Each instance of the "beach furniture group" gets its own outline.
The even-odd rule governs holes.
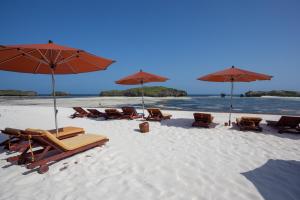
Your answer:
[[[49,130],[33,129],[31,128],[23,130],[11,128],[7,128],[0,131],[4,134],[8,136],[8,139],[1,143],[0,145],[10,151],[19,152],[18,155],[7,158],[7,161],[15,164],[24,165],[31,170],[35,169],[40,173],[44,173],[48,171],[51,164],[66,158],[93,148],[103,145],[110,140],[102,135],[85,133],[83,128],[69,126],[67,127],[59,128],[57,133],[56,129]],[[115,108],[109,109],[105,109],[105,113],[95,109],[85,109],[81,107],[74,107],[75,113],[70,116],[72,118],[95,118],[102,117],[106,120],[113,119],[129,119],[127,120],[141,119],[144,121],[159,121],[171,119],[172,115],[163,112],[158,108],[148,108],[147,110],[149,114],[146,118],[143,114],[138,113],[134,107],[129,106],[125,107],[122,107],[122,112]],[[292,116],[283,116],[277,121],[272,121],[266,120],[268,126],[276,128],[279,133],[287,132],[296,133],[300,133],[300,117]],[[242,131],[262,131],[262,127],[259,125],[263,118],[255,117],[243,116],[236,119],[236,126]],[[195,127],[212,128],[211,124],[213,123],[214,117],[209,113],[201,113],[193,113],[194,121],[190,126]],[[145,133],[149,131],[149,122],[143,122],[140,126]]]
[[[106,119],[130,119],[130,120],[142,118],[148,121],[160,121],[168,119],[171,119],[172,115],[164,112],[157,108],[146,108],[149,114],[146,118],[143,114],[137,112],[135,108],[131,106],[121,107],[122,112],[115,108],[105,109],[105,113],[102,112],[95,109],[87,109],[87,111],[80,107],[74,107],[73,109],[76,111],[71,117],[78,115],[78,109],[85,111],[78,116],[83,117],[93,118],[98,117],[103,117]],[[266,120],[268,126],[278,129],[278,133],[282,133],[287,132],[296,133],[300,132],[300,129],[299,125],[300,121],[300,117],[292,116],[283,116],[277,121],[272,121]],[[260,132],[263,130],[260,124],[263,119],[258,117],[241,116],[243,117],[236,118],[236,123],[234,123],[239,129],[241,131],[256,131]],[[192,124],[193,127],[197,127],[210,128],[214,118],[210,113],[204,113],[196,112],[198,113],[193,113],[194,121]]]
[[[75,127],[65,127],[59,129],[58,136],[56,132],[38,129],[31,129],[21,130],[17,129],[7,128],[1,132],[9,136],[14,136],[15,139],[9,138],[10,141],[6,141],[5,147],[12,151],[12,150],[21,152],[16,156],[9,157],[7,160],[8,162],[15,163],[21,165],[25,165],[29,169],[33,169],[37,168],[39,173],[44,173],[48,171],[50,164],[74,155],[87,150],[91,149],[95,147],[104,145],[109,139],[104,136],[96,134],[89,134],[85,133],[84,129]],[[16,138],[18,139],[16,142]]]

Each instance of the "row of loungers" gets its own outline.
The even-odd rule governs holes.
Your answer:
[[[278,129],[279,134],[280,133],[288,132],[295,133],[300,133],[300,117],[290,116],[281,116],[281,117],[278,121],[274,121],[266,120],[268,126]],[[236,119],[236,124],[239,128],[241,131],[248,130],[258,131],[262,131],[262,127],[260,125],[261,120],[262,122],[262,118],[256,117],[242,117]],[[201,113],[194,113],[194,116],[195,122],[193,122],[192,126],[197,127],[202,127],[209,128],[211,123],[213,122],[213,117],[211,114]]]
[[[121,107],[122,111],[121,112],[116,109],[105,109],[104,113],[96,109],[89,109],[85,110],[81,107],[73,107],[73,108],[76,112],[69,117],[74,118],[78,117],[83,118],[81,117],[95,118],[102,117],[106,119],[127,119],[134,120],[132,119],[144,118],[143,114],[137,112],[135,108],[133,107]],[[153,121],[160,121],[165,119],[169,119],[173,116],[172,115],[165,113],[161,112],[161,110],[157,108],[148,108],[147,110],[149,114],[149,115],[146,119],[146,120]]]
[[[93,117],[91,118],[99,117],[103,117],[106,119],[132,119],[143,118],[143,115],[138,113],[134,107],[122,107],[122,113],[116,109],[106,109],[104,113],[99,111],[95,109],[87,109],[87,111],[80,107],[75,107],[73,108],[76,112],[70,117]],[[277,128],[279,133],[288,132],[300,132],[299,124],[300,122],[300,117],[290,116],[283,116],[277,121],[271,121],[267,120],[267,125],[272,127]],[[262,127],[259,125],[263,118],[253,117],[242,117],[236,119],[236,124],[241,131],[248,130],[258,131],[262,131]],[[212,123],[214,118],[211,114],[205,113],[194,113],[194,118],[195,120],[192,125],[194,127],[202,127],[209,128]],[[149,108],[147,109],[149,116],[144,119],[151,121],[160,121],[166,119],[171,119],[172,115],[165,113],[163,113],[160,109],[156,108]]]
[[[109,139],[105,136],[93,134],[89,134],[85,133],[84,129],[75,127],[63,127],[65,128],[60,128],[58,134],[56,134],[56,130],[51,130],[29,129],[23,130],[8,128],[1,130],[2,133],[8,135],[9,139],[1,143],[7,150],[13,151],[20,152],[20,154],[16,156],[10,157],[6,160],[9,162],[20,165],[25,165],[29,169],[33,169],[37,168],[39,173],[44,173],[48,171],[49,165],[53,163],[76,154],[90,149],[95,147],[104,145]]]

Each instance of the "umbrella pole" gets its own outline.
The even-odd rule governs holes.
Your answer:
[[[141,82],[142,96],[142,104],[143,114],[143,118],[145,116],[144,111],[144,94],[143,81]]]
[[[52,68],[52,74],[51,72],[52,80],[52,90],[53,100],[54,108],[55,122],[56,136],[58,136],[58,132],[57,117],[57,112],[58,112],[56,104],[56,100],[55,87],[55,82],[54,71]]]
[[[229,121],[229,126],[231,126],[231,118],[233,106],[232,104],[233,92],[234,87],[233,86],[233,81],[231,81],[231,93],[230,102],[230,106]]]

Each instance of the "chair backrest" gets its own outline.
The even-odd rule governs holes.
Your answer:
[[[147,110],[149,113],[151,117],[162,117],[163,116],[160,110],[161,109],[155,108],[148,108]]]
[[[277,122],[276,126],[285,126],[294,128],[298,126],[299,126],[300,122],[300,117],[290,116],[281,116],[280,120]]]
[[[5,128],[5,130],[0,131],[5,134],[10,136],[14,136],[19,137],[21,135],[21,131],[23,130],[12,128]]]
[[[111,115],[120,115],[123,113],[121,113],[116,109],[105,109],[106,114]]]
[[[87,109],[89,112],[95,115],[103,114],[101,112],[96,109]]]
[[[66,145],[60,140],[55,137],[53,133],[52,135],[49,131],[38,129],[26,129],[25,131],[21,131],[21,134],[26,137],[27,135],[29,138],[29,135],[31,139],[38,142],[41,146],[48,145],[55,149],[61,150],[62,151],[66,151],[68,150],[68,146]]]
[[[245,122],[246,123],[250,121],[251,122],[253,122],[257,127],[262,120],[262,118],[256,117],[241,117],[241,121],[242,119],[241,123]]]
[[[212,122],[212,118],[211,114],[203,113],[195,113],[193,114],[195,121],[199,121],[207,123],[211,123]]]
[[[82,107],[73,107],[73,109],[77,112],[81,114],[88,114],[87,110],[86,112]]]
[[[123,107],[121,108],[123,112],[123,114],[128,115],[135,115],[133,116],[137,115],[138,115],[138,114],[135,108],[133,107]]]

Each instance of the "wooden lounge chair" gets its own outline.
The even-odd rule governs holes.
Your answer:
[[[280,133],[288,132],[293,133],[300,133],[300,125],[299,127],[300,121],[300,117],[292,116],[281,116],[281,117],[278,121],[274,121],[266,120],[268,126],[271,126],[277,129],[278,129],[279,134]]]
[[[102,117],[106,118],[107,117],[106,113],[100,112],[99,110],[95,109],[87,109],[89,112],[93,114],[93,116],[98,117]]]
[[[136,109],[133,107],[123,107],[121,108],[123,113],[123,114],[122,118],[125,119],[132,119],[130,120],[134,119],[141,118],[144,116],[141,114],[137,113]]]
[[[145,119],[151,121],[159,121],[167,119],[169,119],[173,116],[171,114],[163,113],[162,113],[160,109],[156,108],[148,108],[147,111],[149,112],[149,116]]]
[[[73,108],[76,112],[69,117],[74,118],[78,117],[80,118],[87,117],[94,118],[98,117],[94,115],[93,114],[86,111],[81,107],[73,107]]]
[[[24,138],[21,137],[21,132],[23,131],[19,129],[9,128],[4,129],[6,130],[1,130],[1,134],[2,133],[8,136],[9,138],[0,144],[0,146],[4,146],[4,148],[9,150],[12,151],[22,151],[27,147],[27,143],[25,142],[24,144]],[[80,134],[84,134],[84,132],[85,132],[83,128],[75,127],[68,126],[68,127],[59,128],[58,130],[58,134],[56,136],[56,129],[48,130],[47,131],[52,134],[59,139],[63,139],[73,137]]]
[[[209,126],[212,122],[214,118],[211,114],[201,113],[194,113],[193,115],[195,120],[192,125],[194,127],[200,127],[209,128]]]
[[[7,135],[8,137],[8,139],[2,142],[1,142],[0,146],[4,146],[4,148],[9,150],[12,151],[17,151],[21,148],[18,144],[22,143],[21,142],[20,134],[21,136],[21,131],[20,129],[6,128],[5,130],[1,130],[1,133]]]
[[[108,138],[104,136],[92,134],[83,134],[69,138],[59,140],[52,134],[47,131],[33,129],[33,130],[28,129],[21,132],[22,137],[28,137],[35,146],[41,147],[40,149],[33,151],[31,147],[26,148],[22,154],[13,158],[15,159],[8,159],[8,161],[16,161],[20,164],[27,164],[27,169],[33,169],[38,167],[38,173],[43,173],[47,172],[49,168],[48,166],[53,163],[66,158],[95,147],[104,145],[108,140]]]
[[[260,123],[262,120],[262,118],[256,117],[240,117],[242,118],[237,118],[236,121],[237,126],[239,127],[241,131],[248,130],[258,131],[262,131],[262,127],[260,127]]]
[[[121,119],[123,117],[123,113],[118,111],[117,109],[105,109],[106,117],[106,119]]]

